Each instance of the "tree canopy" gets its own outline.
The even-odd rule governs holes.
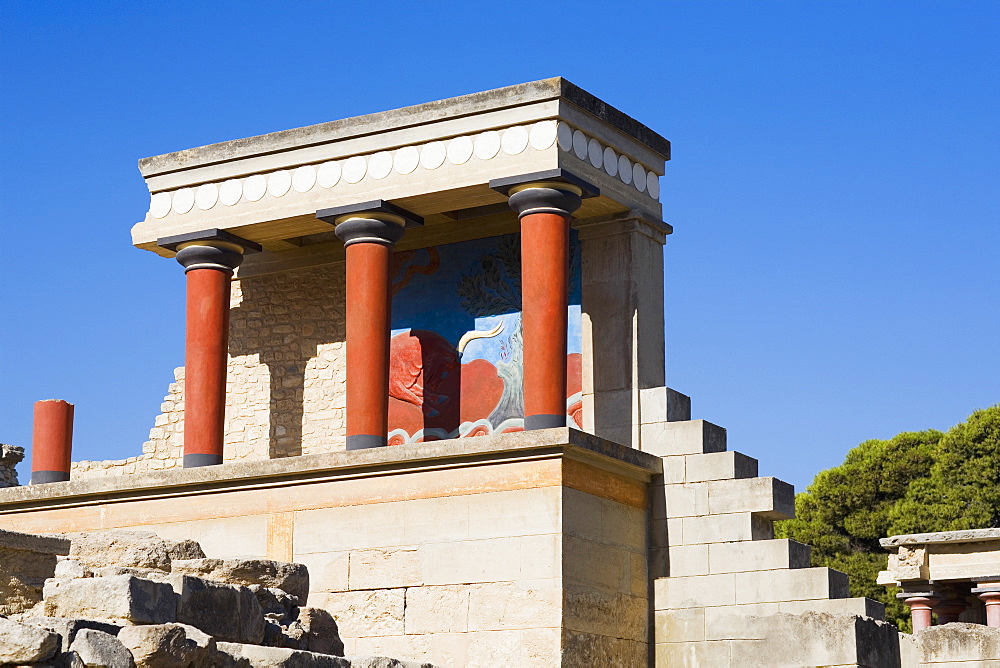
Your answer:
[[[934,430],[902,433],[888,440],[867,440],[850,451],[841,466],[820,472],[808,489],[796,496],[796,518],[777,523],[777,535],[812,545],[813,565],[834,567],[851,575],[851,596],[864,596],[886,602],[887,620],[909,630],[909,610],[895,598],[895,592],[875,583],[877,572],[886,568],[887,554],[878,539],[892,535],[1000,526],[1000,405],[976,411],[966,420],[944,433]]]

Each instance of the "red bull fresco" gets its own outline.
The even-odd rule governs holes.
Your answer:
[[[511,235],[396,253],[393,265],[393,326],[390,350],[389,445],[450,438],[523,431],[522,350],[520,315],[520,235]],[[569,317],[567,425],[582,427],[579,249],[575,236],[571,240],[571,285]]]

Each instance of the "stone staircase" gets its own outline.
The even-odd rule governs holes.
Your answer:
[[[663,459],[663,476],[653,481],[650,536],[651,540],[650,577],[654,611],[651,634],[655,642],[655,666],[796,665],[900,665],[895,627],[884,623],[884,605],[868,598],[849,598],[847,575],[826,567],[811,567],[809,546],[795,541],[774,538],[774,521],[794,517],[794,488],[776,478],[759,476],[757,459],[726,449],[726,430],[705,420],[680,420],[643,425],[642,449]]]

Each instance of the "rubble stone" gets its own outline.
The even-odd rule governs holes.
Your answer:
[[[70,543],[61,537],[36,535],[4,530],[0,530],[0,609],[1,615],[15,615],[28,611],[42,601],[42,587],[45,580],[53,576],[57,565],[58,555],[64,555],[69,551]]]
[[[260,585],[264,587],[279,589],[295,597],[303,604],[307,601],[309,589],[309,578],[308,569],[302,564],[283,562],[264,559],[212,559],[204,558],[178,561],[173,564],[173,572],[186,574],[230,584],[247,585]]]
[[[44,608],[46,616],[112,620],[140,624],[158,624],[176,621],[176,605],[174,592],[170,585],[127,575],[118,576],[64,580],[49,579],[44,586]]]
[[[164,539],[149,531],[134,531],[115,530],[109,531],[67,534],[71,541],[70,556],[78,561],[91,567],[102,567],[111,564],[124,567],[155,569],[170,572],[172,560],[204,558],[204,554],[197,542],[189,540],[175,541]]]
[[[305,648],[309,651],[332,654],[340,656],[344,655],[344,644],[341,639],[336,621],[330,613],[325,610],[317,608],[301,608],[297,620],[293,623],[303,629],[307,644]]]
[[[221,640],[236,642],[259,643],[263,641],[265,629],[263,613],[254,593],[246,586],[225,584],[187,575],[175,574],[170,576],[170,582],[177,597],[176,621],[193,626]]]
[[[59,635],[61,640],[59,651],[66,651],[73,641],[77,633],[83,629],[92,629],[115,635],[119,633],[121,626],[110,623],[87,619],[79,619],[52,617],[32,617],[21,619],[23,623],[39,627],[53,632]]]
[[[20,664],[43,661],[49,659],[58,651],[59,639],[58,635],[50,631],[11,620],[0,616],[0,664]]]
[[[19,486],[16,469],[16,465],[22,461],[24,457],[24,449],[19,446],[15,446],[7,444],[0,444],[0,488]]]
[[[269,647],[247,644],[221,642],[217,644],[219,652],[233,659],[244,659],[249,661],[249,665],[254,668],[352,668],[352,662],[342,657],[338,657],[299,650]]]
[[[133,626],[123,629],[118,636],[121,643],[131,652],[137,668],[183,668],[205,665],[216,651],[216,642],[211,636],[192,626],[178,623],[169,624]]]
[[[77,653],[85,665],[89,668],[135,668],[131,653],[115,636],[101,631],[90,629],[82,629],[76,633],[76,637],[70,647],[70,651]]]

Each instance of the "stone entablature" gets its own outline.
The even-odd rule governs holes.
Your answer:
[[[915,631],[932,626],[932,613],[940,624],[959,621],[981,623],[1000,628],[1000,528],[979,529],[902,535],[881,539],[880,544],[890,552],[887,570],[879,572],[878,583],[903,589],[898,595],[912,608]]]

